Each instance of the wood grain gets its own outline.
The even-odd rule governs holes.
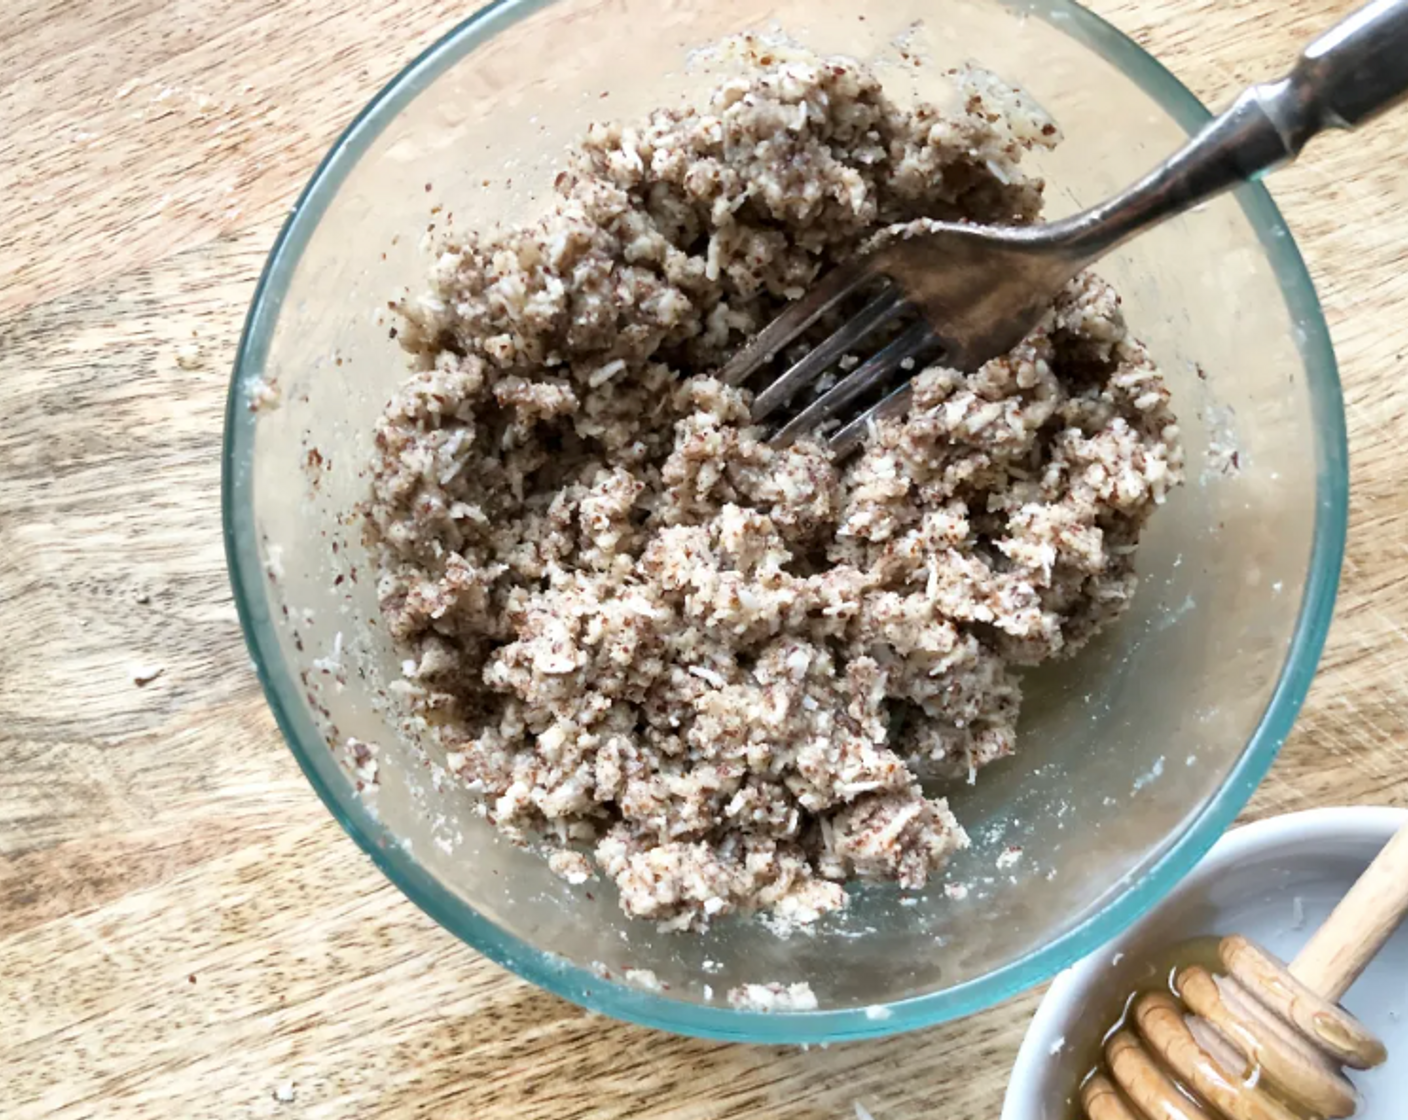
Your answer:
[[[968,1021],[906,1038],[804,1051],[707,1044],[610,1023],[533,989],[484,961],[400,898],[328,817],[284,748],[247,662],[226,580],[219,528],[218,457],[224,388],[242,315],[280,219],[334,134],[401,64],[466,13],[452,0],[6,0],[0,29],[0,491],[0,1025],[0,1115],[7,1117],[678,1117],[850,1118],[858,1100],[880,1120],[993,1118],[1035,994]],[[1408,464],[1396,448],[1408,426],[1408,174],[1408,115],[1360,136],[1333,139],[1272,183],[1319,286],[1343,371],[1352,444],[1352,525],[1338,619],[1303,717],[1248,817],[1331,803],[1407,804]],[[1098,0],[1097,9],[1157,54],[1206,101],[1218,101],[1352,5],[1326,0]],[[129,676],[138,667],[162,672],[141,688]]]

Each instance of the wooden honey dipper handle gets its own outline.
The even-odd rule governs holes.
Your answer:
[[[1352,986],[1408,913],[1408,824],[1397,832],[1288,967],[1291,974],[1305,986],[1335,1004]]]

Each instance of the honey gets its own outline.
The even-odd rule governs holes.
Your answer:
[[[1327,1120],[1327,1113],[1317,1111],[1267,1077],[1260,1063],[1247,1057],[1214,1027],[1188,1010],[1184,998],[1188,976],[1202,971],[1206,987],[1240,989],[1224,978],[1208,983],[1207,978],[1226,974],[1221,938],[1208,936],[1183,941],[1145,959],[1125,964],[1121,976],[1134,975],[1134,988],[1114,986],[1107,1006],[1093,1009],[1104,1028],[1079,1065],[1085,1072],[1068,1114],[1075,1120],[1115,1120],[1125,1114],[1132,1116],[1157,1115],[1159,1120],[1238,1120],[1253,1116],[1269,1120]],[[1200,1061],[1195,1070],[1186,1063],[1188,1053],[1213,1061]],[[1201,1092],[1189,1082],[1196,1077],[1201,1081]],[[1151,1041],[1152,1029],[1159,1032],[1157,1044]],[[1182,1053],[1183,1064],[1169,1059]],[[1138,1085],[1138,1093],[1125,1087]]]

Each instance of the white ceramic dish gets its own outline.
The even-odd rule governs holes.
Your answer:
[[[1109,1025],[1106,1009],[1136,988],[1160,951],[1191,937],[1241,932],[1284,959],[1293,957],[1386,842],[1408,818],[1408,811],[1377,808],[1339,808],[1308,811],[1262,821],[1227,833],[1163,903],[1118,938],[1057,977],[1040,1006],[1020,1050],[1000,1120],[1070,1120],[1077,1115],[1074,1095]],[[1363,1099],[1355,1120],[1402,1120],[1408,1110],[1408,924],[1400,928],[1342,1002],[1385,1041],[1391,1058],[1381,1069],[1351,1076]]]

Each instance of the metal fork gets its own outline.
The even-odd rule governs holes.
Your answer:
[[[880,288],[858,313],[759,392],[752,408],[755,423],[771,418],[843,357],[904,315],[916,316],[888,344],[779,427],[772,442],[783,445],[846,415],[848,405],[934,357],[948,367],[968,372],[1012,348],[1038,323],[1065,284],[1105,253],[1141,232],[1294,158],[1311,138],[1327,128],[1353,129],[1408,96],[1408,0],[1373,0],[1310,44],[1286,77],[1250,87],[1176,153],[1118,196],[1074,216],[1041,225],[1006,227],[935,223],[832,270],[811,292],[787,308],[726,365],[720,376],[729,385],[741,385],[819,320],[870,283]],[[830,437],[829,445],[838,456],[855,449],[875,422],[904,414],[910,402],[909,379]]]

